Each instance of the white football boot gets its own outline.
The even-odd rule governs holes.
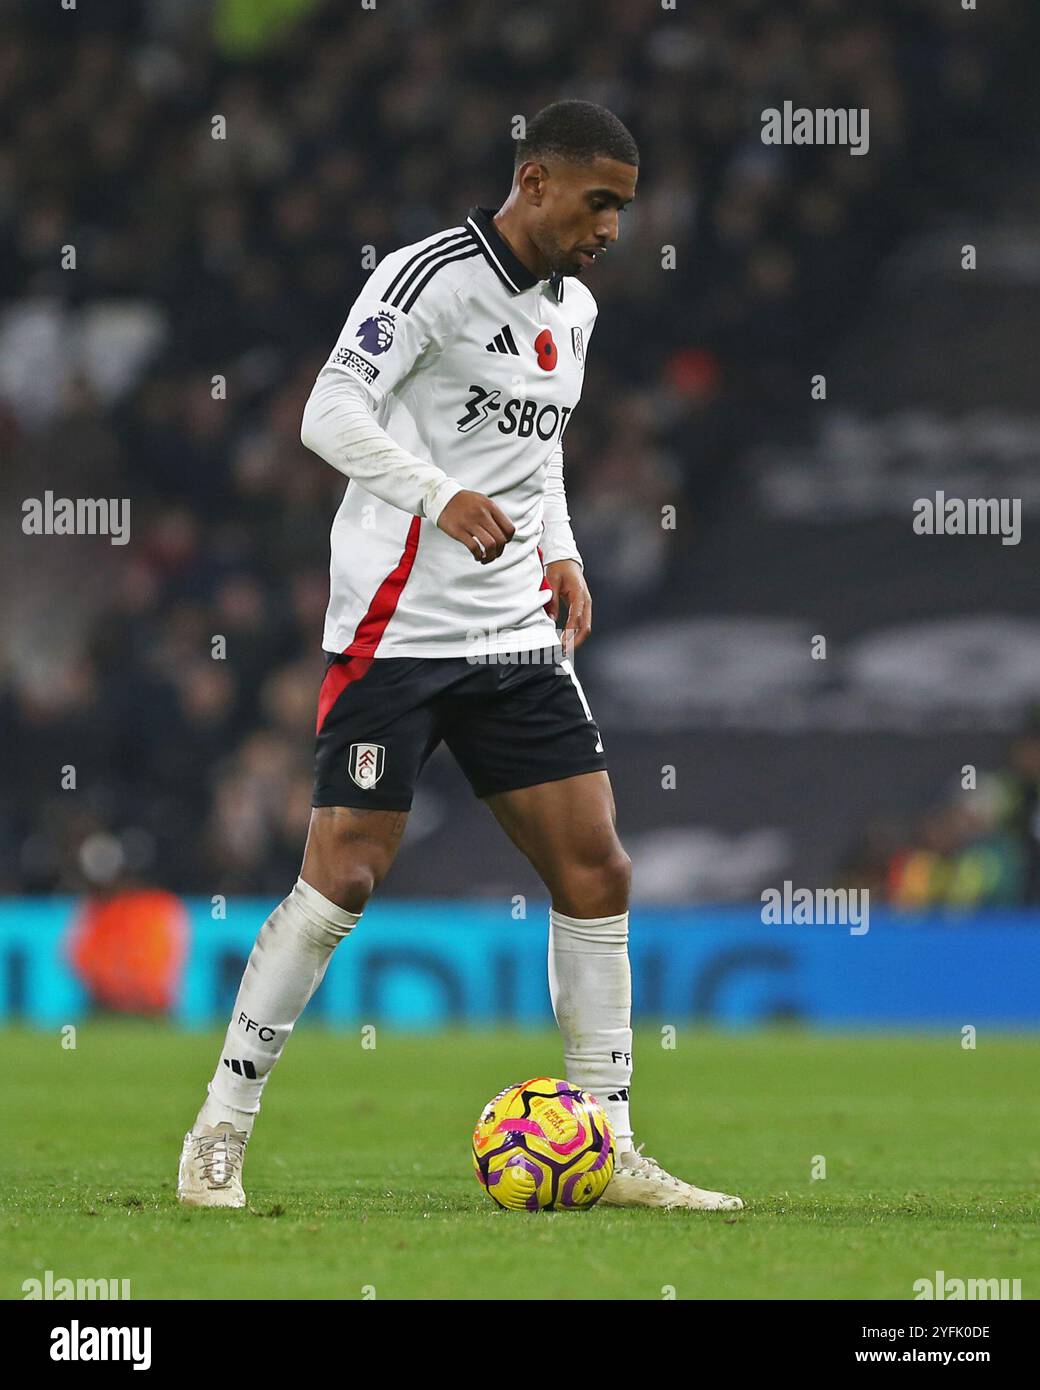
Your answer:
[[[226,1121],[212,1126],[202,1125],[186,1134],[180,1158],[177,1192],[179,1201],[187,1206],[214,1208],[242,1208],[247,1204],[241,1177],[245,1149],[249,1136]]]
[[[698,1188],[667,1173],[653,1158],[643,1155],[641,1144],[637,1149],[629,1150],[617,1158],[613,1175],[599,1202],[609,1206],[644,1206],[712,1211],[738,1211],[743,1209],[743,1201],[738,1197]]]

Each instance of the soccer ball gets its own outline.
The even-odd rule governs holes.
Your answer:
[[[614,1137],[606,1115],[596,1099],[563,1080],[540,1076],[500,1091],[484,1108],[473,1134],[473,1162],[478,1182],[495,1202],[506,1209],[532,1211],[550,1208],[580,1209],[590,1207],[598,1201],[613,1174],[615,1157]]]

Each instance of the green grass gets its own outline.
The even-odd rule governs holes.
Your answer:
[[[36,1276],[130,1278],[133,1298],[361,1298],[367,1286],[380,1298],[661,1298],[669,1285],[677,1298],[912,1298],[914,1279],[933,1276],[1021,1278],[1023,1299],[1040,1296],[1040,1148],[1037,1143],[1037,1042],[981,1037],[976,1051],[962,1051],[959,1035],[899,1038],[681,1031],[675,1051],[662,1050],[653,1030],[638,1036],[634,1118],[648,1151],[683,1177],[743,1194],[748,1208],[741,1214],[593,1209],[586,1213],[511,1214],[499,1210],[481,1193],[470,1170],[469,1135],[482,1104],[506,1083],[562,1067],[555,1033],[396,1035],[380,1029],[376,1050],[362,1050],[359,1035],[300,1029],[273,1079],[245,1165],[248,1211],[194,1213],[175,1203],[174,1182],[180,1143],[213,1067],[220,1040],[147,1024],[82,1024],[76,1051],[63,1051],[58,1034],[0,1031],[0,1298],[21,1298],[23,1281]],[[826,1158],[826,1180],[809,1178],[814,1154]]]

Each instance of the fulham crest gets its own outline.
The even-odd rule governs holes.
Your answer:
[[[351,778],[359,788],[368,789],[374,787],[383,774],[385,758],[385,746],[368,743],[355,743],[350,746],[348,761],[348,770]]]

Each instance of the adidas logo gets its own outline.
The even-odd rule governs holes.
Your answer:
[[[629,1098],[629,1092],[628,1088],[622,1088],[617,1092],[607,1096],[608,1100],[616,1102],[628,1102]]]
[[[223,1064],[231,1069],[236,1075],[243,1076],[247,1079],[253,1080],[257,1079],[257,1075],[255,1067],[252,1061],[248,1060],[243,1060],[223,1058]]]
[[[509,325],[505,325],[486,346],[486,352],[520,355]]]

